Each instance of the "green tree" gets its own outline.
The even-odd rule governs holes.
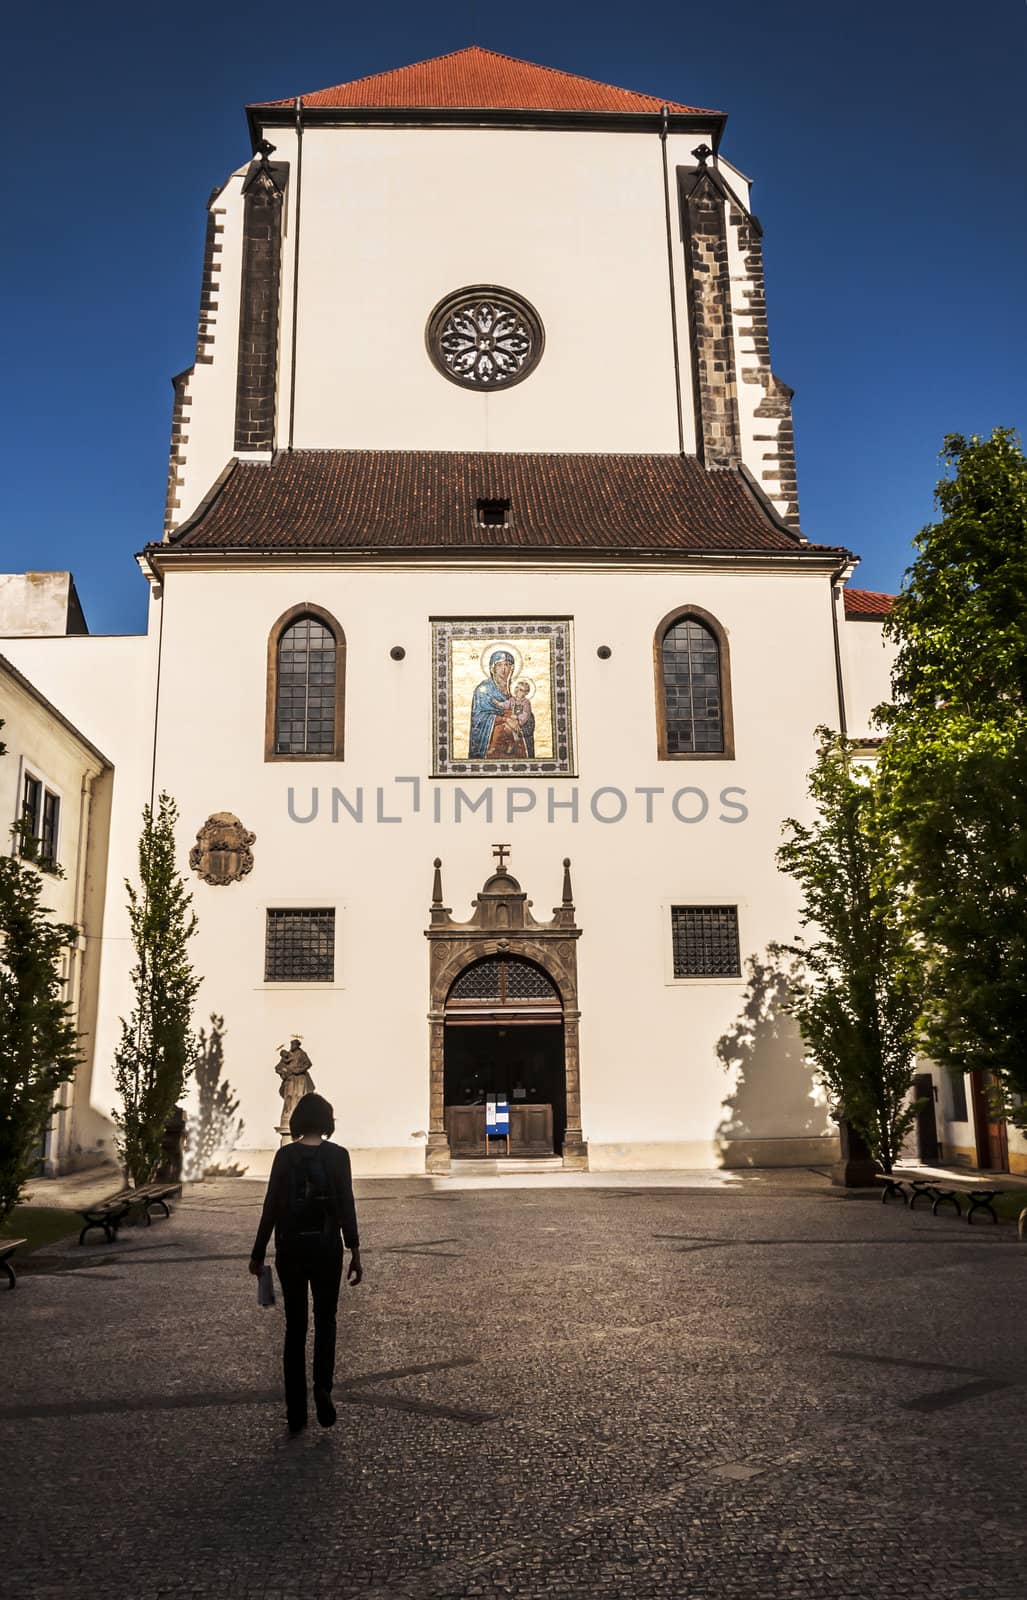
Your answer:
[[[932,1057],[956,1073],[978,1069],[992,1073],[1008,1116],[1024,1121],[1018,1098],[1027,1094],[1027,674],[1027,461],[1013,432],[999,428],[988,438],[949,436],[943,452],[951,470],[936,488],[941,520],[924,528],[916,541],[917,554],[887,627],[898,647],[891,705],[879,711],[887,732],[881,774],[903,853],[902,869],[911,890],[913,915],[930,954],[925,1043]]]
[[[785,842],[777,852],[778,867],[797,881],[804,894],[799,918],[804,932],[791,944],[774,947],[793,956],[797,965],[787,1006],[796,1019],[819,1078],[885,1170],[889,1172],[917,1108],[909,1099],[923,998],[923,960],[895,874],[895,845],[875,774],[866,764],[853,764],[851,742],[821,726],[817,761],[807,783],[818,812],[810,826],[788,818]]]
[[[121,1019],[121,1039],[115,1054],[114,1075],[122,1105],[112,1113],[119,1132],[118,1152],[133,1183],[138,1187],[151,1180],[160,1160],[164,1129],[195,1063],[196,1043],[191,1024],[193,1002],[200,983],[188,959],[188,945],[197,925],[186,883],[176,868],[175,824],[178,814],[174,799],[162,791],[156,814],[145,805],[138,853],[140,888],[126,881],[131,932],[137,960],[131,974],[135,1001],[130,1019]]]
[[[40,904],[45,880],[35,863],[23,824],[13,829],[20,848],[16,854],[0,857],[0,1225],[16,1205],[26,1180],[31,1176],[37,1146],[54,1110],[56,1090],[73,1077],[79,1060],[76,1031],[63,992],[64,952],[78,940],[76,927],[55,922],[52,913]],[[7,749],[0,741],[0,756]]]

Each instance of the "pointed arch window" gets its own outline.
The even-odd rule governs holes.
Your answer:
[[[717,620],[701,608],[691,607],[672,612],[660,622],[654,642],[658,733],[659,759],[732,759],[734,755],[728,643],[725,632]]]
[[[343,757],[345,637],[337,620],[320,606],[305,604],[288,610],[276,623],[269,636],[265,753],[266,760],[339,760]]]

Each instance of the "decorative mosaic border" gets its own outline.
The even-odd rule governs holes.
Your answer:
[[[432,619],[433,642],[432,661],[434,692],[433,775],[461,777],[546,777],[575,775],[571,699],[571,619],[527,620],[515,618],[475,619]],[[452,758],[449,745],[451,722],[450,669],[450,648],[453,637],[487,640],[506,635],[547,638],[550,642],[552,669],[552,717],[556,755],[551,758],[511,758],[505,761]]]

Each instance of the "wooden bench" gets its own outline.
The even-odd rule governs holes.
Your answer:
[[[975,1212],[980,1211],[990,1216],[995,1225],[999,1220],[993,1204],[994,1199],[1007,1191],[989,1188],[949,1187],[934,1179],[915,1178],[905,1175],[879,1173],[876,1179],[883,1184],[882,1203],[886,1203],[893,1197],[902,1198],[909,1209],[915,1209],[918,1199],[926,1196],[931,1202],[932,1215],[937,1215],[941,1206],[948,1204],[953,1206],[958,1217],[963,1215],[960,1199],[964,1195],[970,1202],[966,1212],[966,1221],[971,1224]]]
[[[171,1216],[169,1200],[181,1194],[181,1184],[174,1182],[158,1182],[136,1188],[126,1189],[95,1205],[81,1209],[80,1213],[85,1220],[79,1236],[79,1245],[83,1244],[89,1231],[94,1228],[102,1228],[109,1243],[115,1242],[119,1226],[133,1210],[141,1209],[147,1225],[151,1223],[151,1209],[156,1206],[161,1207],[163,1216]]]
[[[26,1243],[25,1238],[0,1240],[0,1266],[8,1278],[9,1288],[13,1289],[18,1285],[12,1259],[14,1253],[18,1246]]]

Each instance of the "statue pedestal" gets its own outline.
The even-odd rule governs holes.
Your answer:
[[[844,1116],[838,1118],[841,1159],[830,1167],[832,1185],[844,1187],[874,1187],[877,1164],[859,1133]]]
[[[280,1146],[284,1146],[292,1142],[291,1132],[287,1123],[282,1123],[275,1126],[275,1131],[280,1137]]]

